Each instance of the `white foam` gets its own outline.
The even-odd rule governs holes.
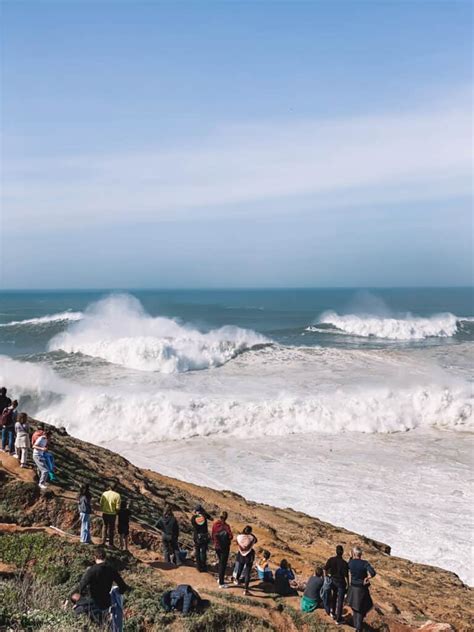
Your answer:
[[[49,315],[45,315],[45,316],[17,321],[13,321],[6,323],[0,324],[0,327],[6,327],[22,325],[31,325],[46,324],[56,322],[65,321],[77,321],[82,320],[83,316],[82,312],[77,312],[67,311]]]
[[[339,315],[335,312],[329,311],[321,315],[317,323],[331,325],[338,330],[346,334],[364,337],[374,337],[395,340],[418,340],[433,337],[450,337],[456,334],[458,324],[458,319],[455,315],[448,313],[436,315],[428,318],[413,316],[409,314],[402,318],[382,317],[367,315]],[[308,331],[320,331],[317,324],[307,328]]]
[[[53,338],[49,344],[49,350],[62,350],[69,353],[79,353],[103,359],[111,363],[138,370],[170,373],[209,368],[220,366],[240,353],[257,344],[268,342],[264,337],[254,332],[236,327],[227,326],[205,333],[167,318],[148,316],[137,299],[128,295],[115,295],[97,302],[86,311],[81,321]]]

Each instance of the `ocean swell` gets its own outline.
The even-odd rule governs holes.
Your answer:
[[[82,312],[77,312],[67,311],[50,315],[17,321],[12,321],[0,324],[0,327],[10,327],[25,326],[48,325],[52,323],[73,321],[72,322],[81,320],[83,316]]]
[[[458,330],[459,319],[454,315],[449,313],[436,315],[428,318],[415,316],[408,314],[401,318],[387,317],[381,317],[369,315],[340,315],[335,312],[329,311],[322,314],[317,323],[307,328],[307,331],[321,332],[326,331],[333,333],[337,332],[349,335],[364,337],[372,337],[391,340],[420,340],[432,337],[450,337],[455,335]],[[331,330],[321,328],[317,325],[332,326]]]
[[[176,373],[220,366],[244,351],[269,341],[253,331],[231,326],[227,326],[204,333],[171,319],[160,317],[152,317],[145,312],[138,300],[128,295],[117,295],[99,301],[86,311],[81,321],[74,324],[66,331],[55,336],[47,346],[50,351],[62,350],[68,353],[80,353],[105,360],[111,363],[142,371],[156,371],[164,373]]]

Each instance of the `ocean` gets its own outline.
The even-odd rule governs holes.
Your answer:
[[[473,517],[473,390],[474,309],[472,288],[412,288],[408,289],[343,289],[119,291],[10,291],[0,294],[0,379],[30,415],[68,429],[73,435],[115,449],[137,464],[196,483],[236,491],[253,500],[291,507],[388,543],[394,554],[453,570],[467,583],[474,584],[471,556]]]

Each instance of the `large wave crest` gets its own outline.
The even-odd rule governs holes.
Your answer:
[[[392,340],[420,340],[432,337],[450,337],[455,335],[458,329],[458,319],[455,315],[448,313],[436,315],[429,317],[419,317],[408,314],[403,317],[383,317],[368,315],[340,315],[332,311],[323,313],[316,324],[307,328],[310,331],[320,331],[318,325],[330,325],[341,333],[364,337],[373,337]]]
[[[73,324],[68,330],[57,335],[51,340],[48,347],[50,351],[60,350],[70,353],[79,353],[103,359],[111,363],[138,370],[171,373],[200,369],[205,369],[222,365],[240,353],[256,345],[268,342],[264,337],[252,331],[232,326],[227,326],[205,333],[171,319],[162,317],[152,317],[145,312],[140,302],[130,295],[115,295],[99,301],[88,308],[79,322]]]

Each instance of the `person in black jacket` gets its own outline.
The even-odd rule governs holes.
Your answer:
[[[171,507],[167,506],[164,510],[163,516],[158,520],[155,526],[162,531],[162,545],[164,561],[167,563],[173,562],[176,566],[181,566],[181,561],[179,551],[179,545],[178,541],[179,537],[179,524],[173,513]]]
[[[2,414],[4,409],[8,408],[11,404],[12,403],[11,399],[7,396],[7,390],[5,387],[1,387],[0,390],[0,415]]]
[[[117,586],[121,594],[128,590],[128,587],[118,572],[110,565],[106,561],[105,551],[103,547],[97,547],[95,557],[95,564],[87,569],[80,581],[79,590],[71,596],[71,600],[76,604],[75,609],[76,614],[87,614],[92,621],[101,625],[105,622],[111,603],[111,598],[110,593],[114,582]],[[89,598],[84,597],[87,590],[89,594]]]
[[[324,568],[325,576],[331,576],[331,591],[329,601],[330,613],[337,623],[341,623],[344,599],[347,588],[347,584],[349,568],[347,563],[343,558],[344,549],[341,544],[336,547],[336,555],[328,559]]]
[[[191,519],[195,548],[196,565],[199,572],[207,572],[207,551],[210,538],[209,539],[208,526],[208,520],[212,520],[212,518],[204,509],[201,505],[197,505],[194,510],[194,514]]]

